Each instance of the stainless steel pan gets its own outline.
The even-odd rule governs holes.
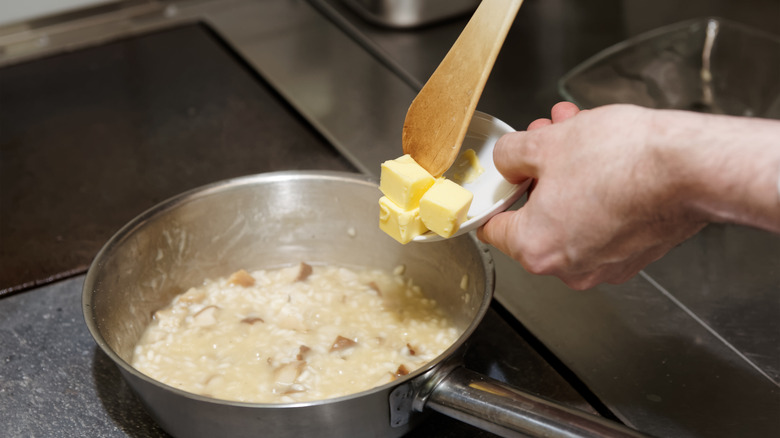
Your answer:
[[[552,404],[460,367],[458,357],[489,306],[494,285],[493,262],[486,248],[470,235],[435,243],[399,245],[378,229],[378,189],[375,182],[356,174],[325,172],[276,172],[220,182],[179,195],[147,211],[122,228],[99,252],[87,274],[83,291],[84,316],[89,329],[99,346],[118,366],[121,373],[160,425],[172,435],[181,437],[248,436],[301,437],[401,436],[415,426],[430,408],[502,435],[575,436],[640,436],[634,431],[592,416]],[[223,401],[187,393],[149,378],[129,366],[134,345],[156,311],[180,293],[210,277],[226,276],[238,268],[255,269],[293,264],[303,261],[374,267],[392,270],[399,266],[448,312],[463,334],[447,351],[423,368],[389,384],[349,396],[322,401],[288,404],[264,404]]]

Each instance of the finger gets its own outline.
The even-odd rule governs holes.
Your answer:
[[[499,138],[495,145],[493,152],[493,160],[496,168],[507,181],[516,184],[523,182],[528,178],[532,178],[537,177],[537,167],[535,164],[535,154],[533,150],[534,147],[528,145],[528,132],[519,131],[506,134]]]
[[[564,121],[576,115],[580,112],[579,108],[574,104],[570,102],[558,102],[551,110],[551,115],[552,123],[559,123]]]
[[[530,198],[538,183],[538,179],[534,179],[536,178],[532,179],[531,183],[526,191],[527,195],[526,195],[528,200],[530,200]]]
[[[506,211],[493,216],[490,220],[477,230],[477,237],[483,242],[491,245],[510,257],[515,258],[515,256],[510,249],[509,243],[512,238],[516,236],[518,230],[517,225],[519,219],[519,215],[518,211]]]
[[[540,118],[530,123],[527,129],[529,131],[540,128],[546,126],[547,126],[553,123],[551,119]]]

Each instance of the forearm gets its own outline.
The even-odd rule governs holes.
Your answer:
[[[729,222],[756,227],[780,233],[780,195],[778,191],[778,180],[780,176],[780,122],[772,120],[723,116],[712,116],[676,111],[657,111],[653,117],[654,133],[648,141],[656,147],[664,164],[671,173],[670,178],[677,182],[674,187],[688,213],[707,222]]]

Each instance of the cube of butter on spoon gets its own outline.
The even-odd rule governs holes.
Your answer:
[[[430,230],[443,237],[450,237],[458,231],[459,227],[466,219],[473,197],[471,192],[450,180],[439,178],[431,188],[427,190],[420,200],[419,214],[424,225]]]

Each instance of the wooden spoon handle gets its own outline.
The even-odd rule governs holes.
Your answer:
[[[523,0],[483,0],[450,50],[410,106],[404,124],[402,138],[403,151],[412,155],[418,163],[435,176],[440,176],[451,166],[457,156],[480,97],[505,38],[521,5]]]

